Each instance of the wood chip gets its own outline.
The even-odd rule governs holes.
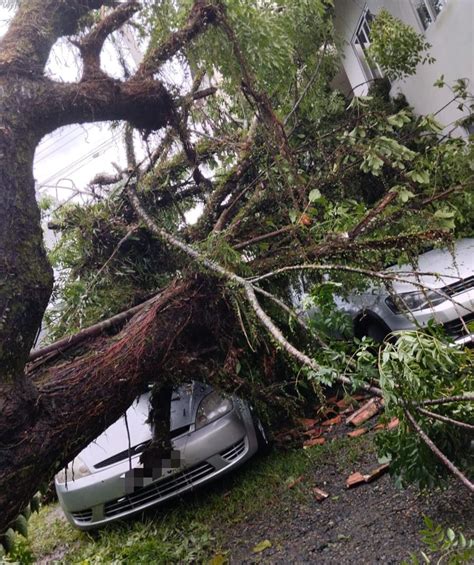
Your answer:
[[[324,491],[323,490],[316,487],[314,488],[313,489],[313,493],[317,501],[320,502],[324,500],[329,497],[329,494]]]
[[[387,430],[391,430],[397,427],[399,424],[400,423],[398,418],[395,417],[391,419],[391,420],[387,425]]]
[[[316,437],[318,438],[314,438],[306,440],[303,444],[304,449],[305,448],[308,448],[317,445],[323,445],[325,442],[326,441],[324,437]]]
[[[341,410],[347,409],[347,408],[351,406],[352,402],[352,399],[348,398],[344,398],[336,402],[336,406]]]
[[[350,437],[358,437],[368,432],[368,429],[366,428],[359,428],[351,432],[349,432],[346,434]]]
[[[304,479],[304,477],[303,476],[299,476],[298,478],[294,480],[287,484],[287,488],[290,489],[294,488],[297,485],[301,483]]]
[[[351,488],[360,484],[365,483],[366,483],[366,476],[361,474],[360,472],[355,472],[350,475],[346,480],[346,484],[347,488]]]
[[[346,480],[346,484],[347,488],[351,488],[359,485],[363,483],[369,483],[377,479],[388,471],[389,468],[389,464],[383,464],[371,472],[367,474],[362,474],[359,472],[352,473]]]
[[[318,422],[319,421],[315,419],[303,418],[299,418],[299,420],[298,420],[302,426],[305,430],[308,430],[314,427],[315,427]]]
[[[321,423],[321,425],[326,427],[339,424],[342,422],[342,417],[339,415],[338,415],[333,418],[326,420]]]
[[[388,471],[389,467],[388,463],[380,466],[370,473],[370,474],[366,475],[366,482],[372,482],[372,481],[377,479]]]
[[[395,428],[399,425],[399,419],[397,418],[392,418],[389,423],[383,424],[385,423],[380,423],[373,427],[374,432],[375,431],[384,430],[391,430]]]
[[[383,400],[379,398],[372,398],[350,416],[346,419],[346,423],[354,426],[358,426],[371,418],[379,412],[383,405]]]
[[[317,428],[313,428],[309,430],[304,431],[303,434],[303,435],[311,437],[317,437],[321,436],[323,432],[322,428],[318,427]]]

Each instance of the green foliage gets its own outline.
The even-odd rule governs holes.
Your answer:
[[[398,417],[401,423],[396,429],[376,436],[381,457],[391,461],[391,471],[401,484],[416,483],[423,488],[439,484],[447,477],[447,470],[422,440],[411,428],[406,416],[406,409],[415,417],[421,427],[444,454],[461,469],[469,467],[470,443],[469,434],[460,427],[431,418],[417,412],[417,406],[425,400],[461,395],[465,392],[474,390],[474,357],[470,350],[461,351],[439,337],[416,331],[399,333],[396,343],[387,343],[379,352],[379,380],[384,396],[387,416]],[[431,407],[433,412],[466,423],[474,424],[474,406],[468,402],[457,402]]]
[[[209,554],[214,540],[208,528],[193,521],[186,529],[186,533],[179,529],[168,528],[164,525],[156,524],[150,521],[143,524],[137,524],[133,527],[120,527],[99,535],[99,539],[96,544],[92,544],[85,548],[81,555],[82,563],[97,564],[116,562],[123,563],[141,563],[145,564],[154,563],[191,563],[202,562]],[[122,543],[125,537],[127,543]]]
[[[129,214],[124,199],[118,195],[113,195],[103,202],[62,207],[54,221],[61,226],[61,236],[57,244],[50,253],[50,259],[59,274],[53,296],[54,301],[46,314],[50,340],[54,340],[110,316],[137,303],[162,286],[168,279],[167,269],[173,270],[173,263],[166,249],[144,229],[131,233],[124,217]],[[165,215],[160,221],[168,221]]]
[[[343,338],[349,338],[353,337],[352,320],[350,316],[337,307],[334,296],[341,290],[342,284],[334,281],[324,281],[311,287],[311,304],[314,308],[309,311],[309,319],[311,327],[316,333],[324,335],[328,337]]]
[[[17,517],[6,532],[0,536],[0,563],[3,555],[5,562],[21,563],[27,565],[34,562],[31,550],[27,541],[28,535],[28,522],[31,515],[31,510],[28,505]]]
[[[368,51],[369,56],[380,66],[385,74],[390,80],[401,79],[414,74],[418,64],[433,63],[434,59],[426,51],[431,47],[422,34],[418,34],[413,28],[391,15],[387,10],[383,9],[375,18],[371,26],[371,41]]]
[[[427,516],[424,516],[425,529],[421,531],[421,539],[426,548],[425,550],[420,552],[420,558],[416,554],[412,554],[409,561],[403,561],[402,565],[419,565],[423,563],[428,564],[434,563],[439,564],[442,562],[448,565],[459,565],[472,563],[474,559],[474,539],[466,539],[462,532],[457,532],[451,528],[444,528],[439,524],[437,524]]]

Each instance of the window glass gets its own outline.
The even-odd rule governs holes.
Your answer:
[[[426,30],[428,26],[432,23],[433,20],[426,4],[424,0],[417,0],[416,10],[421,21],[423,28]]]
[[[445,0],[431,0],[432,5],[434,10],[436,14],[439,14],[445,2]]]

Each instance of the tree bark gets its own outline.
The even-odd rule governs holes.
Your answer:
[[[139,6],[134,2],[118,5],[112,0],[20,0],[16,14],[6,34],[0,41],[0,497],[0,534],[37,490],[40,481],[45,480],[123,412],[136,395],[143,377],[150,376],[171,351],[172,340],[192,316],[200,300],[183,309],[177,302],[197,290],[192,284],[183,283],[173,286],[153,304],[146,314],[140,313],[133,323],[131,333],[123,333],[113,345],[106,345],[82,359],[34,380],[23,372],[52,290],[53,276],[44,248],[33,175],[33,160],[36,147],[44,135],[67,124],[112,120],[127,120],[136,128],[152,131],[167,125],[175,115],[174,101],[161,82],[153,77],[154,67],[173,55],[184,45],[200,33],[213,19],[212,3],[196,0],[183,31],[178,29],[158,50],[151,51],[138,75],[126,81],[113,79],[100,69],[98,62],[101,47],[107,35],[119,27]],[[104,6],[117,7],[85,37],[82,51],[87,60],[82,80],[76,84],[57,83],[45,77],[44,70],[52,47],[59,37],[76,33],[80,19],[91,10]],[[143,327],[151,334],[143,335]]]
[[[180,343],[183,335],[197,327],[202,334],[202,322],[213,308],[220,309],[216,316],[222,317],[222,309],[227,307],[215,296],[219,296],[218,288],[202,278],[175,282],[140,311],[114,339],[100,337],[92,341],[84,354],[77,359],[47,368],[43,366],[31,376],[37,392],[34,415],[14,431],[11,427],[7,442],[5,434],[0,447],[0,531],[4,530],[33,496],[42,482],[46,482],[104,429],[120,417],[147,382],[172,383],[174,374],[168,368],[179,366],[183,352]],[[0,426],[9,427],[9,419],[16,419],[24,408],[22,400],[17,396],[10,396],[8,414],[0,413]],[[186,365],[189,361],[185,354],[182,362]]]

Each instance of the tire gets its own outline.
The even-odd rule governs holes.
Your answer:
[[[385,330],[381,325],[374,322],[370,322],[363,331],[364,335],[372,339],[377,343],[382,343],[384,340],[387,334]]]
[[[258,448],[258,452],[262,454],[268,453],[271,448],[271,444],[264,427],[260,419],[256,415],[254,410],[252,407],[251,411],[257,442]]]

